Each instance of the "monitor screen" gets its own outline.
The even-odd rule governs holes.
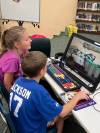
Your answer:
[[[98,82],[100,82],[100,43],[98,43],[85,37],[74,33],[69,41],[68,45],[67,45],[66,49],[62,58],[62,60],[66,61],[66,64],[72,69],[83,77],[88,81],[91,83],[94,83],[92,84],[97,85]]]

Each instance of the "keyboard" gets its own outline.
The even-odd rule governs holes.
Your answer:
[[[89,100],[80,100],[74,108],[74,111],[77,111],[84,108],[97,104],[96,103],[92,98],[87,99]],[[61,94],[61,99],[62,99],[64,103],[68,103],[73,97],[76,93],[75,91],[71,91],[73,92],[69,92]]]
[[[91,84],[86,80],[75,72],[68,67],[66,66],[64,66],[66,70],[73,74],[73,75],[77,77],[88,86],[91,87],[93,87],[93,85]]]
[[[57,85],[58,83],[60,87],[65,91],[70,91],[78,89],[81,87],[80,84],[79,84],[73,79],[68,75],[67,76],[66,72],[63,71],[58,65],[59,64],[49,64],[47,69],[47,73],[55,80],[56,83],[57,81]]]

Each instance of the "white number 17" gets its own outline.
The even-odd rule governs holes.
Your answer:
[[[14,111],[14,116],[17,117],[18,117],[18,113],[21,106],[23,102],[23,99],[15,94],[14,96],[13,92],[11,92],[10,95],[10,103],[9,104],[10,110],[11,112],[11,108],[12,100],[17,101],[17,104]]]

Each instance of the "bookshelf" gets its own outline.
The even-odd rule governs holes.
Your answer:
[[[100,0],[78,0],[77,7],[76,20],[76,24],[78,28],[78,32],[85,33],[96,34],[100,34]]]

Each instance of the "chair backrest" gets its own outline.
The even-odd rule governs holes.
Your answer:
[[[8,104],[9,101],[9,93],[4,86],[3,83],[0,82],[0,94],[2,94],[2,95],[5,99]]]
[[[48,38],[46,36],[38,34],[34,34],[30,37],[33,38]]]
[[[47,57],[50,57],[51,49],[50,39],[46,38],[33,38],[31,43],[31,47],[30,51],[40,51],[47,55]]]
[[[4,108],[3,104],[0,102],[0,111],[2,115],[6,121],[8,127],[10,131],[10,133],[16,133],[14,125],[10,117],[10,114],[8,110],[7,112]]]

